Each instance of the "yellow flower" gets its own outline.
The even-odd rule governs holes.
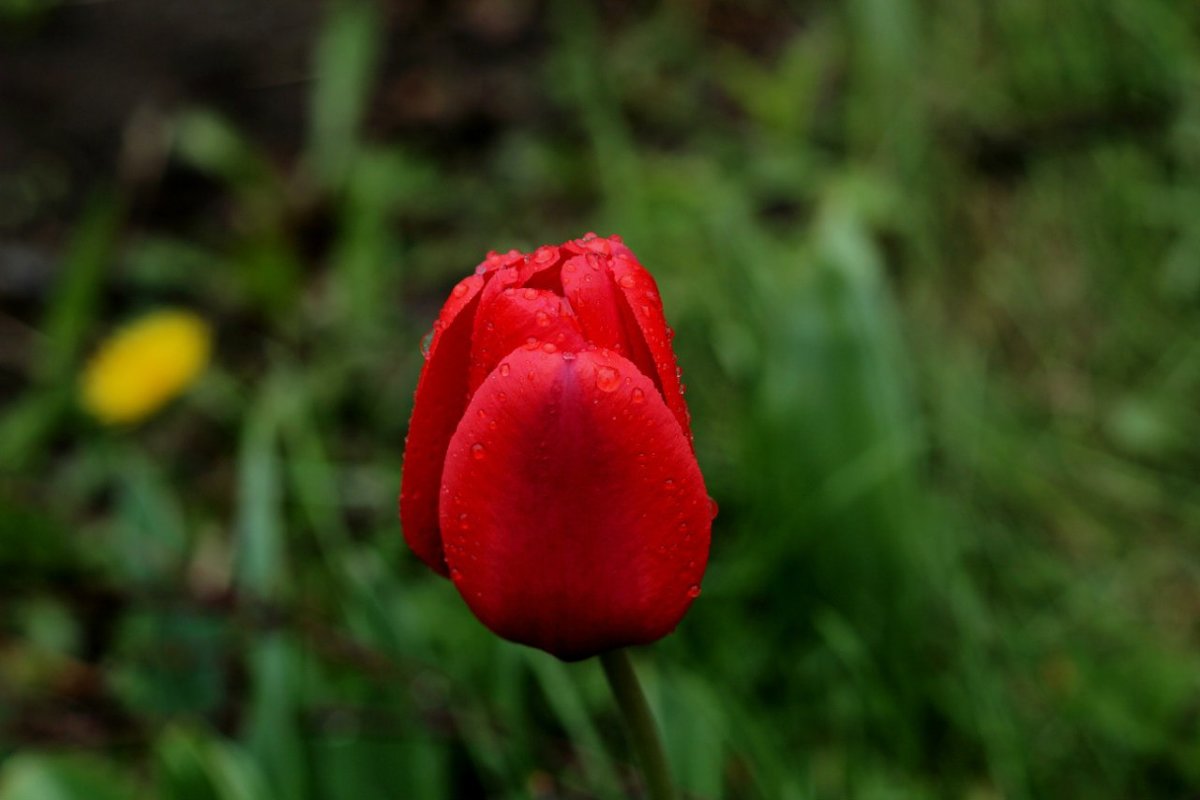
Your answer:
[[[205,321],[193,313],[177,310],[163,310],[148,314],[122,328],[103,342],[86,367],[81,377],[81,401],[84,409],[106,424],[127,424],[139,421],[158,409],[189,386],[208,364],[211,346],[211,329]]]

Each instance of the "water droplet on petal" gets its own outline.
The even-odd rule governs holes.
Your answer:
[[[529,350],[535,349],[541,344],[540,340],[536,337],[531,336],[527,338],[524,347]]]
[[[675,481],[670,478],[663,480],[663,489],[666,491],[674,491],[676,487]]]
[[[710,519],[715,519],[719,512],[719,507],[717,501],[710,496],[708,499],[708,508],[710,516]]]
[[[462,575],[460,571],[456,568],[452,568],[450,574],[452,580],[456,582],[462,580]]]
[[[687,591],[687,597],[694,599],[701,595],[701,589],[699,585],[691,585]]]
[[[553,342],[547,342],[542,345],[542,350],[547,353],[553,353],[557,351],[557,347]]]
[[[535,320],[538,327],[548,327],[551,322],[548,313],[538,310],[535,315]]]
[[[455,286],[452,292],[453,296],[457,298],[460,298],[466,294],[468,290],[468,286],[466,281],[462,281]]]
[[[619,285],[624,288],[633,288],[635,285],[635,278],[630,274],[624,274],[618,281]]]
[[[538,293],[536,289],[530,288],[526,288],[523,293],[526,300],[534,300],[538,297]]]
[[[619,372],[614,368],[607,366],[599,366],[596,371],[596,382],[597,388],[604,392],[614,392],[619,385],[620,379]]]
[[[507,400],[507,396],[505,392],[499,392],[497,395],[497,400],[500,402],[504,402]]]
[[[642,404],[645,400],[645,396],[642,389],[636,387],[632,390],[631,397],[631,402],[634,404]]]
[[[420,342],[420,350],[424,358],[428,359],[430,355],[431,346],[434,335],[434,331],[431,331],[422,338]]]
[[[484,460],[487,456],[486,447],[481,443],[476,442],[471,447],[471,454],[473,459],[477,461]]]
[[[576,359],[575,353],[569,352],[563,352],[562,357],[564,361],[572,361]]]
[[[510,373],[510,367],[508,363],[501,363],[499,367],[499,374],[503,377],[507,377]]]

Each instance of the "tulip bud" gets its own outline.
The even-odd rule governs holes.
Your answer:
[[[712,508],[692,446],[690,423],[657,284],[618,237],[589,236],[529,253],[492,254],[453,289],[435,323],[417,389],[409,430],[399,506],[406,541],[419,558],[453,583],[476,616],[496,634],[573,661],[626,645],[651,643],[672,631],[699,592],[709,549]]]

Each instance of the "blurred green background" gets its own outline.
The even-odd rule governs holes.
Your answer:
[[[394,509],[403,445],[424,336],[449,288],[491,249],[530,248],[592,231],[621,234],[659,279],[688,387],[699,457],[720,510],[704,593],[675,635],[636,654],[684,793],[693,798],[1189,798],[1200,790],[1200,4],[1162,0],[804,0],[786,3],[680,0],[665,5],[484,0],[371,3],[0,0],[0,800],[499,798],[622,798],[638,791],[626,742],[596,662],[569,665],[495,639],[404,547]],[[194,309],[217,333],[213,366],[186,396],[138,426],[106,429],[79,411],[76,381],[90,351],[121,322],[163,305]]]

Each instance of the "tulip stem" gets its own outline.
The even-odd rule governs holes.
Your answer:
[[[671,783],[666,757],[658,730],[628,654],[626,650],[614,650],[600,655],[603,670],[628,728],[632,746],[642,767],[647,790],[647,797],[651,800],[674,800],[676,796]]]

